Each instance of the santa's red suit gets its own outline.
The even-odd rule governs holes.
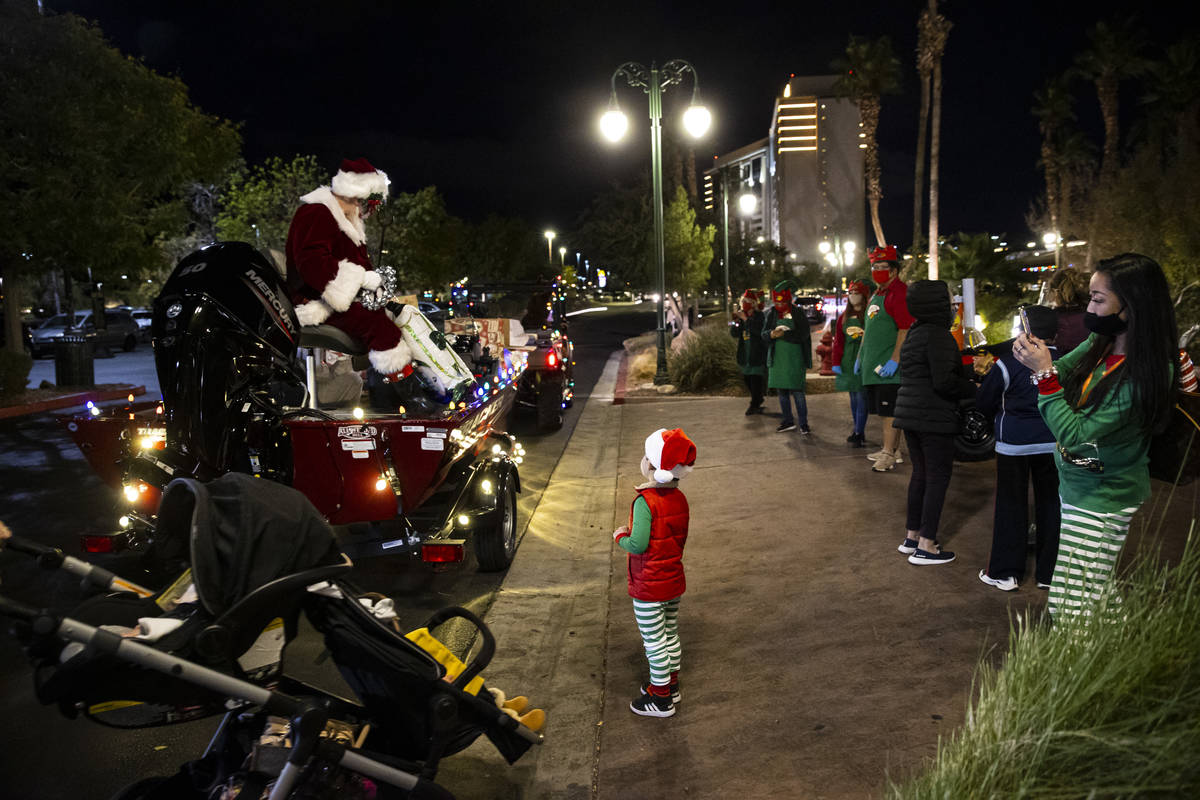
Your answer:
[[[373,269],[367,252],[365,226],[356,213],[351,220],[343,211],[334,192],[351,199],[364,199],[376,194],[386,194],[388,178],[363,159],[344,161],[331,186],[319,188],[300,198],[302,204],[293,217],[286,245],[287,285],[301,325],[330,324],[362,341],[367,348],[371,365],[383,375],[391,375],[409,368],[412,352],[403,341],[401,332],[385,310],[370,311],[354,300],[362,288],[374,289],[380,286],[380,276]]]

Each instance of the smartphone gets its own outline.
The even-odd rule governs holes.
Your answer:
[[[1024,333],[1027,337],[1031,336],[1031,330],[1025,307],[1020,307],[1019,311],[1021,326]]]

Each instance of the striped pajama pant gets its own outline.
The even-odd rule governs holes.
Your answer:
[[[679,598],[666,601],[644,601],[633,599],[634,616],[644,644],[650,675],[650,683],[657,686],[669,686],[671,673],[680,670],[681,648],[677,627]]]
[[[1076,507],[1063,501],[1062,507],[1059,549],[1049,592],[1048,607],[1052,617],[1063,615],[1091,617],[1091,607],[1103,592],[1111,577],[1124,544],[1136,507],[1129,507],[1116,512],[1098,512]]]

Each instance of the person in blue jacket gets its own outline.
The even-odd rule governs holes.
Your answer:
[[[1002,591],[1014,591],[1025,575],[1029,520],[1029,484],[1033,486],[1036,533],[1036,580],[1039,588],[1048,588],[1053,574],[1058,547],[1061,512],[1058,494],[1058,473],[1054,458],[1056,443],[1038,408],[1038,389],[1030,380],[1031,371],[1012,355],[1013,339],[993,347],[995,362],[976,395],[976,408],[994,419],[996,462],[996,485],[992,545],[987,567],[979,572],[979,580]],[[1032,335],[1049,342],[1051,358],[1058,359],[1053,342],[1057,330],[1058,316],[1050,307],[1034,305],[1025,308]]]

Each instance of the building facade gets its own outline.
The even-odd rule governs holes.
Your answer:
[[[866,219],[861,123],[856,104],[832,91],[837,76],[792,77],[785,83],[775,101],[767,137],[716,158],[704,175],[704,206],[721,220],[727,197],[731,242],[739,231],[748,245],[775,243],[787,251],[787,257],[796,264],[822,261],[821,242],[852,241],[863,251]],[[754,197],[753,210],[743,200],[744,194]]]

